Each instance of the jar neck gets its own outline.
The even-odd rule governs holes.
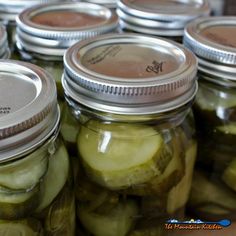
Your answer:
[[[76,102],[66,97],[66,101],[71,109],[73,114],[80,123],[85,123],[92,118],[94,119],[103,120],[107,122],[133,123],[148,124],[152,125],[153,124],[158,124],[158,126],[164,126],[161,128],[170,128],[175,127],[181,124],[191,110],[191,108],[193,101],[191,101],[183,106],[173,110],[166,112],[151,114],[132,115],[116,114],[104,112],[92,109]]]
[[[221,77],[217,77],[208,73],[205,73],[200,71],[198,72],[199,80],[199,81],[203,80],[207,82],[211,83],[217,86],[222,86],[231,88],[235,88],[236,86],[236,81],[234,81],[227,79],[223,78],[223,76]]]

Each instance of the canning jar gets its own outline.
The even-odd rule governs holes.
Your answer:
[[[118,21],[117,16],[112,13],[110,9],[95,4],[78,2],[78,3],[73,2],[69,3],[58,3],[39,5],[25,10],[16,18],[17,26],[17,32],[16,43],[21,60],[30,61],[40,66],[50,72],[56,80],[59,97],[63,97],[63,91],[61,85],[61,77],[63,69],[63,57],[65,50],[73,44],[83,39],[113,31],[117,27]]]
[[[227,218],[232,220],[236,220],[236,151],[235,147],[236,141],[236,92],[235,94],[236,82],[236,17],[207,17],[189,24],[185,31],[184,44],[195,52],[199,59],[199,89],[194,107],[194,112],[196,119],[199,147],[196,170],[189,203],[189,208],[191,212],[202,218],[210,220],[218,220]]]
[[[83,2],[88,2],[101,5],[105,6],[112,9],[115,9],[117,4],[117,0],[80,0]]]
[[[50,2],[60,2],[65,0],[62,0],[14,0],[10,0],[8,1],[4,0],[0,0],[0,22],[4,24],[6,27],[8,35],[9,46],[10,46],[12,52],[14,51],[15,35],[16,22],[15,21],[16,16],[24,9],[33,5]]]
[[[8,59],[10,56],[11,55],[9,47],[8,48],[7,33],[5,27],[0,25],[0,59]]]
[[[199,0],[187,1],[179,0],[175,1],[171,0],[157,0],[153,1],[141,0],[117,0],[117,13],[120,19],[119,21],[121,30],[126,31],[130,31],[144,34],[167,37],[178,42],[182,42],[182,38],[184,30],[185,25],[190,21],[196,18],[203,16],[209,15],[210,11],[210,7],[207,0]]]
[[[54,81],[50,75],[40,68],[32,64],[3,59],[0,63],[0,205],[1,209],[0,214],[0,235],[20,235],[29,236],[33,235],[74,236],[75,226],[75,205],[69,159],[66,149],[58,135],[60,114],[56,98],[56,86]]]
[[[197,89],[195,78],[197,62],[195,57],[191,52],[180,45],[163,39],[132,34],[125,34],[115,35],[110,34],[77,43],[65,52],[64,60],[65,71],[62,80],[66,100],[71,111],[77,120],[78,135],[76,144],[78,149],[76,186],[77,212],[78,220],[81,230],[96,236],[108,236],[164,235],[164,221],[170,217],[181,217],[188,197],[195,158],[196,146],[193,117],[191,113],[191,105]]]

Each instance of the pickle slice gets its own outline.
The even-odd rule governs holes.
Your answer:
[[[47,210],[47,212],[44,225],[45,225],[45,229],[46,233],[47,236],[71,236],[75,235],[75,200],[74,195],[70,188],[67,186],[65,186],[62,191],[53,202]]]
[[[45,174],[47,170],[48,162],[48,158],[49,154],[47,150],[47,146],[45,146],[45,147],[29,155],[24,158],[5,164],[4,163],[0,165],[0,186],[6,188],[17,190],[28,190],[28,191],[34,187],[42,178]]]
[[[17,192],[12,190],[0,189],[0,219],[12,220],[26,217],[33,213],[35,209],[38,205],[39,204],[40,190],[39,185],[38,183],[31,191],[27,192]]]
[[[28,220],[14,221],[6,221],[0,220],[0,235],[3,236],[42,236],[44,235],[42,227],[39,221],[38,221],[34,219],[26,219]]]
[[[221,87],[221,91],[219,91],[219,87],[214,87],[212,84],[208,86],[208,84],[204,82],[201,82],[199,86],[198,92],[196,96],[196,102],[200,107],[203,110],[212,111],[216,110],[220,108],[225,108],[236,107],[236,95],[225,88]]]
[[[180,182],[184,175],[185,167],[185,161],[184,157],[185,157],[184,153],[181,147],[182,143],[181,138],[176,136],[173,136],[171,143],[165,146],[164,158],[166,166],[164,170],[161,175],[156,176],[149,181],[145,183],[140,184],[131,186],[131,188],[124,190],[125,194],[140,196],[154,196],[152,195],[162,196],[167,193],[176,185]]]
[[[88,176],[97,183],[110,189],[124,189],[134,185],[144,183],[156,176],[160,175],[170,160],[169,155],[162,155],[166,152],[164,141],[161,135],[157,131],[150,127],[142,125],[104,124],[94,121],[90,121],[87,125],[82,127],[78,136],[78,149]]]
[[[223,180],[227,185],[229,187],[233,190],[236,191],[236,159],[235,157],[224,171],[222,177]]]
[[[78,128],[78,123],[71,113],[70,112],[68,107],[67,104],[64,103],[63,105],[62,112],[61,127],[60,131],[64,140],[66,143],[66,145],[72,146],[72,145],[76,147],[77,137],[79,129]]]
[[[79,218],[83,226],[91,233],[95,236],[126,236],[131,229],[134,225],[135,221],[135,217],[136,217],[138,213],[138,209],[136,204],[132,201],[128,201],[124,203],[120,203],[107,214],[105,215],[95,213],[90,211],[84,206],[78,206],[78,212]]]
[[[190,197],[188,203],[188,204],[192,211],[198,213],[198,208],[201,208],[203,212],[204,210],[205,209],[201,206],[213,205],[212,204],[216,205],[223,210],[234,211],[236,210],[236,198],[234,192],[222,184],[218,182],[214,183],[208,180],[206,176],[199,171],[195,171],[192,186]],[[211,213],[214,214],[214,212]]]
[[[167,213],[172,214],[179,209],[185,205],[188,199],[190,191],[192,180],[193,170],[196,157],[197,147],[196,141],[192,141],[187,149],[185,153],[185,174],[183,178],[181,180],[176,186],[172,188],[168,195],[167,204]]]
[[[69,157],[67,151],[65,147],[61,142],[58,149],[50,158],[49,161],[48,170],[45,176],[41,185],[41,199],[40,204],[37,209],[36,211],[38,212],[47,207],[59,193],[65,184],[67,180],[69,171]]]

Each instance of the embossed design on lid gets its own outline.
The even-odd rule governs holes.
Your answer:
[[[155,113],[173,109],[189,102],[195,94],[196,90],[196,84],[195,79],[197,63],[195,56],[181,45],[163,39],[132,34],[97,36],[94,40],[85,40],[72,46],[66,53],[64,57],[65,73],[62,82],[66,95],[76,101],[90,107],[103,111],[126,114]]]
[[[56,87],[53,78],[46,72],[42,69],[32,64],[9,60],[2,60],[0,63],[0,161],[11,159],[36,147],[41,144],[54,132],[57,127],[59,118],[59,112],[57,106]]]
[[[69,3],[39,5],[25,10],[16,18],[17,24],[17,45],[20,49],[22,47],[29,51],[45,55],[62,56],[65,50],[73,44],[80,40],[113,31],[118,27],[118,18],[116,14],[106,7],[91,3],[77,2],[71,2]]]
[[[204,72],[212,76],[221,77],[225,79],[236,80],[236,17],[225,16],[221,17],[206,17],[196,20],[192,22],[186,27],[184,37],[184,44],[196,54],[199,58],[199,70]]]
[[[159,35],[171,36],[174,34],[172,30],[175,30],[177,34],[175,36],[183,35],[183,30],[186,24],[193,19],[197,18],[202,16],[209,15],[210,11],[210,7],[208,1],[204,0],[197,0],[189,1],[175,0],[177,1],[169,0],[118,0],[117,5],[117,12],[122,22],[121,26],[126,29],[132,30],[143,33],[145,29],[148,34],[156,35],[158,31],[160,33]]]

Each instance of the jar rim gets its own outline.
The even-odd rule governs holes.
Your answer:
[[[64,59],[64,74],[62,78],[62,84],[67,95],[72,98],[97,109],[115,113],[134,114],[161,112],[165,110],[173,109],[188,102],[194,95],[197,87],[196,82],[197,61],[194,55],[190,51],[179,44],[172,41],[160,38],[134,34],[108,34],[89,40],[85,40],[74,45],[65,52]]]

